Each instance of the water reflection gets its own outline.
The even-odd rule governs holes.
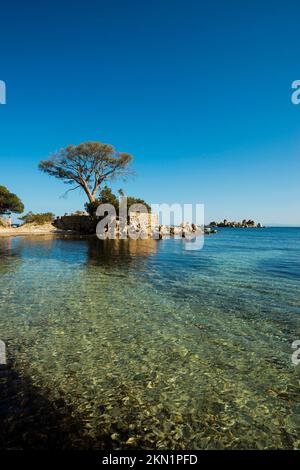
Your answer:
[[[88,239],[87,263],[91,265],[100,265],[111,266],[118,265],[118,269],[123,265],[127,265],[130,263],[139,262],[145,258],[155,255],[157,251],[157,241],[153,240],[134,240],[130,239],[124,240],[107,240],[103,241],[96,238]]]
[[[3,275],[11,270],[16,270],[19,265],[17,260],[21,255],[21,247],[14,242],[16,241],[11,238],[5,238],[0,239],[0,275]]]
[[[156,254],[158,241],[154,240],[100,240],[96,237],[68,237],[64,238],[49,236],[32,237],[29,236],[25,237],[0,239],[0,260],[2,257],[2,262],[0,268],[3,264],[3,259],[11,257],[44,259],[49,258],[58,260],[61,259],[69,263],[84,264],[88,265],[113,267],[114,266],[120,267],[129,265],[131,263],[139,263],[148,257]]]

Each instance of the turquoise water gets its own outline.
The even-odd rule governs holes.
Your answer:
[[[99,448],[195,449],[236,448],[300,448],[300,367],[292,364],[292,342],[300,338],[300,228],[268,228],[263,230],[247,229],[223,229],[217,235],[206,237],[204,249],[200,251],[185,251],[183,240],[137,241],[118,241],[102,242],[96,239],[71,239],[46,237],[0,238],[0,339],[6,341],[10,366],[17,375],[19,384],[28,379],[32,390],[44,400],[40,411],[37,404],[32,411],[28,405],[21,431],[23,395],[31,392],[18,390],[10,401],[8,413],[3,406],[6,424],[11,431],[11,446],[35,445],[36,431],[30,436],[37,414],[40,420],[45,410],[45,400],[55,411],[64,415],[64,431],[70,438],[67,446]],[[57,424],[44,418],[43,443],[55,432]],[[19,420],[16,428],[17,443],[14,442],[14,420]]]

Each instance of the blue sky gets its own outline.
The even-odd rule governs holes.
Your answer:
[[[0,78],[7,84],[7,105],[0,105],[0,182],[22,198],[27,211],[52,211],[58,214],[84,208],[84,194],[71,192],[66,199],[60,197],[69,187],[38,172],[38,162],[65,145],[95,140],[113,144],[119,150],[133,153],[136,176],[125,183],[116,181],[114,188],[123,187],[128,194],[144,198],[151,203],[205,203],[206,220],[254,218],[265,223],[300,224],[300,187],[299,182],[300,160],[300,107],[291,104],[291,83],[300,77],[300,2],[295,0],[275,1],[220,1],[169,0],[135,1],[131,0],[91,1],[57,1],[39,2],[31,0],[24,2],[11,1],[1,4],[0,54]]]

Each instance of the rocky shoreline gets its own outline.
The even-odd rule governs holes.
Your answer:
[[[217,232],[214,228],[201,226],[188,222],[184,222],[178,226],[158,224],[158,217],[151,214],[142,214],[132,213],[126,222],[122,222],[118,217],[111,220],[111,225],[109,229],[111,238],[126,238],[127,236],[131,238],[143,238],[158,239],[170,237],[181,238],[185,238],[212,234]],[[100,222],[100,219],[92,216],[82,215],[70,215],[57,218],[54,222],[55,227],[64,230],[71,231],[85,235],[92,235],[96,233],[98,223]],[[108,227],[105,227],[105,233],[108,233]]]
[[[214,234],[217,233],[217,230],[211,227],[206,226],[202,227],[192,223],[187,222],[182,224],[179,226],[169,226],[161,225],[156,229],[156,233],[154,233],[155,237],[153,238],[165,238],[169,236],[177,238],[187,238],[197,236]],[[158,232],[158,237],[157,235]]]
[[[154,239],[173,238],[193,238],[197,236],[214,234],[218,232],[217,228],[263,228],[263,225],[252,220],[244,220],[240,222],[225,220],[221,222],[212,222],[207,226],[199,226],[193,223],[187,222],[183,223],[178,226],[170,226],[153,223],[152,219],[145,220],[138,217],[133,217],[127,224],[122,225],[119,220],[115,220],[115,226],[112,238],[123,239],[127,237],[132,238]],[[79,235],[83,236],[88,235],[95,235],[97,226],[99,220],[91,216],[82,215],[78,216],[66,216],[57,218],[53,223],[38,224],[32,223],[28,223],[14,228],[0,227],[0,237],[35,235],[59,235],[70,236]]]
[[[121,231],[119,221],[116,221],[116,228],[114,234],[115,238],[125,238],[126,234],[130,238],[148,238],[152,239],[175,238],[186,238],[217,233],[217,230],[210,227],[201,227],[195,224],[189,223],[183,223],[179,226],[173,226],[159,225],[152,227],[148,226],[144,226],[137,221],[127,225]],[[79,236],[95,235],[96,231],[97,221],[91,221],[86,217],[83,224],[76,224],[69,225],[56,222],[43,224],[25,224],[14,228],[0,227],[0,237],[21,236],[50,235]]]
[[[25,224],[18,227],[9,228],[7,227],[0,227],[0,237],[22,236],[43,235],[71,234],[70,232],[65,230],[57,229],[54,225],[50,223],[41,224],[40,225],[34,224]]]

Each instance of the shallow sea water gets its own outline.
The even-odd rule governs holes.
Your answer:
[[[300,367],[292,364],[292,342],[300,338],[300,228],[268,228],[260,230],[225,229],[213,236],[206,237],[203,251],[186,251],[184,240],[138,241],[100,241],[94,238],[70,239],[46,237],[0,238],[0,339],[6,342],[9,362],[18,377],[28,378],[36,391],[56,408],[66,410],[73,420],[70,436],[74,435],[74,426],[80,430],[80,438],[74,438],[74,446],[78,448],[213,449],[235,448],[250,449],[300,448]],[[22,447],[22,441],[30,434],[34,419],[29,406],[18,443],[10,446]],[[14,419],[22,420],[22,410],[12,418],[4,413],[7,425],[13,434]],[[55,426],[45,418],[44,436],[55,432]],[[30,443],[34,447],[35,437],[30,436]]]

